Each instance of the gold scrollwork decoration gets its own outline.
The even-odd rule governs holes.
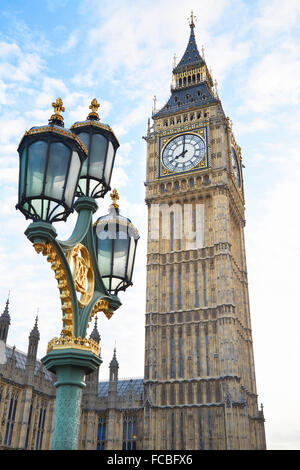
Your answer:
[[[73,307],[72,301],[71,290],[69,285],[68,280],[64,267],[59,255],[54,247],[51,243],[47,242],[48,243],[35,243],[34,247],[37,253],[42,253],[42,255],[47,257],[47,261],[51,263],[51,269],[55,272],[55,277],[58,283],[58,288],[60,292],[61,306],[63,314],[63,327],[62,332],[66,337],[70,337],[74,335],[74,330]]]
[[[67,257],[72,273],[74,281],[76,291],[82,295],[78,300],[78,305],[82,308],[88,305],[93,295],[94,289],[94,272],[92,262],[88,250],[85,246],[80,243],[78,243],[73,249],[68,252]]]
[[[109,320],[112,317],[113,313],[114,312],[109,311],[109,303],[108,301],[104,299],[99,299],[95,304],[89,318],[89,323],[90,323],[94,315],[98,312],[103,312]]]

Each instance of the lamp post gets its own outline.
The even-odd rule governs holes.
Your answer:
[[[132,284],[132,274],[137,243],[139,236],[137,231],[128,219],[120,215],[117,201],[118,195],[115,189],[111,194],[112,202],[108,215],[101,217],[93,224],[92,218],[98,207],[96,199],[103,198],[110,189],[110,182],[115,156],[119,143],[110,126],[101,123],[97,110],[99,106],[96,99],[92,100],[87,120],[73,124],[70,129],[65,129],[62,114],[64,110],[62,99],[58,98],[53,105],[55,113],[50,117],[48,125],[32,128],[24,134],[18,148],[20,160],[18,209],[28,218],[34,220],[24,232],[37,252],[45,256],[50,264],[57,282],[61,300],[62,320],[62,329],[59,337],[52,339],[48,344],[47,354],[41,359],[46,368],[55,373],[57,378],[57,387],[52,450],[76,450],[78,443],[82,391],[85,386],[84,377],[102,364],[98,342],[86,338],[87,328],[94,314],[102,310],[108,319],[121,304],[117,294]],[[58,240],[53,222],[65,221],[74,210],[79,214],[72,234],[68,240]]]

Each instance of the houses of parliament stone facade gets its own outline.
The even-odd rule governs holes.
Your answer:
[[[241,149],[234,138],[230,120],[225,114],[207,65],[196,44],[194,19],[191,15],[190,35],[185,53],[173,70],[173,81],[169,101],[159,110],[154,109],[145,139],[147,144],[146,201],[149,216],[148,231],[145,339],[145,378],[120,380],[118,376],[119,365],[115,349],[109,368],[110,374],[108,382],[99,382],[99,369],[87,376],[83,395],[80,434],[78,448],[88,450],[126,449],[175,450],[266,449],[263,409],[258,407],[252,341],[244,237],[244,198]],[[37,359],[39,336],[37,319],[29,335],[28,352],[24,353],[6,343],[12,318],[8,299],[0,320],[0,449],[50,449],[55,407],[55,378]],[[100,339],[96,321],[91,337],[99,343]]]

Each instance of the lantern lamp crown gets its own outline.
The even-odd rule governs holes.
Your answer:
[[[99,121],[100,119],[98,112],[97,113],[99,106],[100,108],[100,104],[98,103],[96,98],[94,98],[91,102],[89,109],[91,109],[91,111],[87,117],[87,120],[95,120]]]
[[[64,122],[63,117],[60,113],[65,111],[61,97],[57,98],[55,102],[52,103],[52,107],[54,108],[55,113],[52,115],[51,116],[49,120],[49,123],[55,124],[63,127],[64,126]]]

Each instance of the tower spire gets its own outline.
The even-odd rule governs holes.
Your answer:
[[[97,317],[96,315],[95,320],[94,328],[90,336],[91,339],[94,339],[99,345],[101,337],[100,336],[97,325]]]
[[[199,52],[197,45],[194,31],[196,18],[192,10],[189,20],[190,30],[190,34],[187,46],[184,54],[181,59],[178,63],[173,69],[173,73],[186,71],[191,68],[200,68],[205,65],[204,59]]]
[[[166,117],[173,113],[177,113],[181,111],[186,111],[197,106],[202,107],[215,103],[217,99],[214,94],[213,88],[214,84],[209,70],[204,59],[204,49],[201,56],[197,44],[194,30],[196,18],[192,10],[189,19],[190,33],[186,49],[181,59],[177,64],[174,63],[172,74],[171,96],[163,108],[156,110],[156,99],[154,99],[154,105],[152,109],[152,117],[155,121],[157,118]]]

